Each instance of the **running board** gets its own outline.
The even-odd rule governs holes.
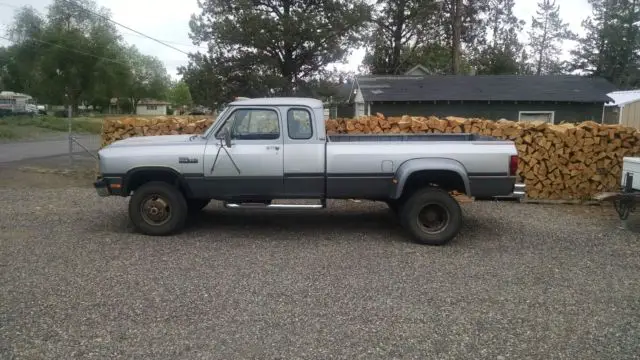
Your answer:
[[[251,203],[228,203],[224,202],[224,207],[230,209],[258,209],[281,210],[302,210],[323,209],[327,206],[323,204],[273,204]]]

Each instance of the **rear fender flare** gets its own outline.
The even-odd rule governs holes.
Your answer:
[[[466,194],[470,194],[470,181],[465,167],[458,161],[447,158],[419,158],[406,161],[400,165],[395,174],[394,179],[394,183],[391,189],[390,199],[397,199],[401,197],[405,185],[410,176],[417,171],[433,170],[450,171],[457,173],[462,178],[464,185]]]

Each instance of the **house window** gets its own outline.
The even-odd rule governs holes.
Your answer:
[[[552,124],[554,123],[554,119],[555,113],[554,111],[519,111],[519,121],[543,121]]]
[[[157,105],[148,105],[146,106],[147,110],[157,110]]]

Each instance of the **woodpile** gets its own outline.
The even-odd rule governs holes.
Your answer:
[[[388,118],[381,114],[353,119],[334,119],[326,121],[327,134],[438,133],[471,133],[515,141],[520,159],[518,175],[527,186],[527,197],[534,199],[552,199],[575,200],[587,199],[599,192],[617,190],[621,175],[623,156],[640,156],[640,131],[633,128],[615,125],[602,125],[589,121],[578,124],[551,125],[543,122],[517,122],[505,120],[496,121],[480,119],[421,117],[404,116]],[[194,117],[161,117],[157,118],[126,118],[106,121],[103,136],[103,145],[126,137],[142,135],[187,134],[200,133],[211,124],[212,118]]]
[[[137,117],[109,118],[105,119],[102,134],[102,146],[105,146],[115,141],[124,139],[135,136],[173,135],[184,134],[198,134],[203,132],[212,124],[213,120],[210,116],[159,116],[157,117]]]

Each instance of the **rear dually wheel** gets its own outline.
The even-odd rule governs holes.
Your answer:
[[[428,245],[442,245],[452,240],[460,231],[462,224],[462,212],[459,203],[444,190],[430,187],[416,192],[410,196],[400,209],[400,219],[404,228],[409,232],[416,242]]]

